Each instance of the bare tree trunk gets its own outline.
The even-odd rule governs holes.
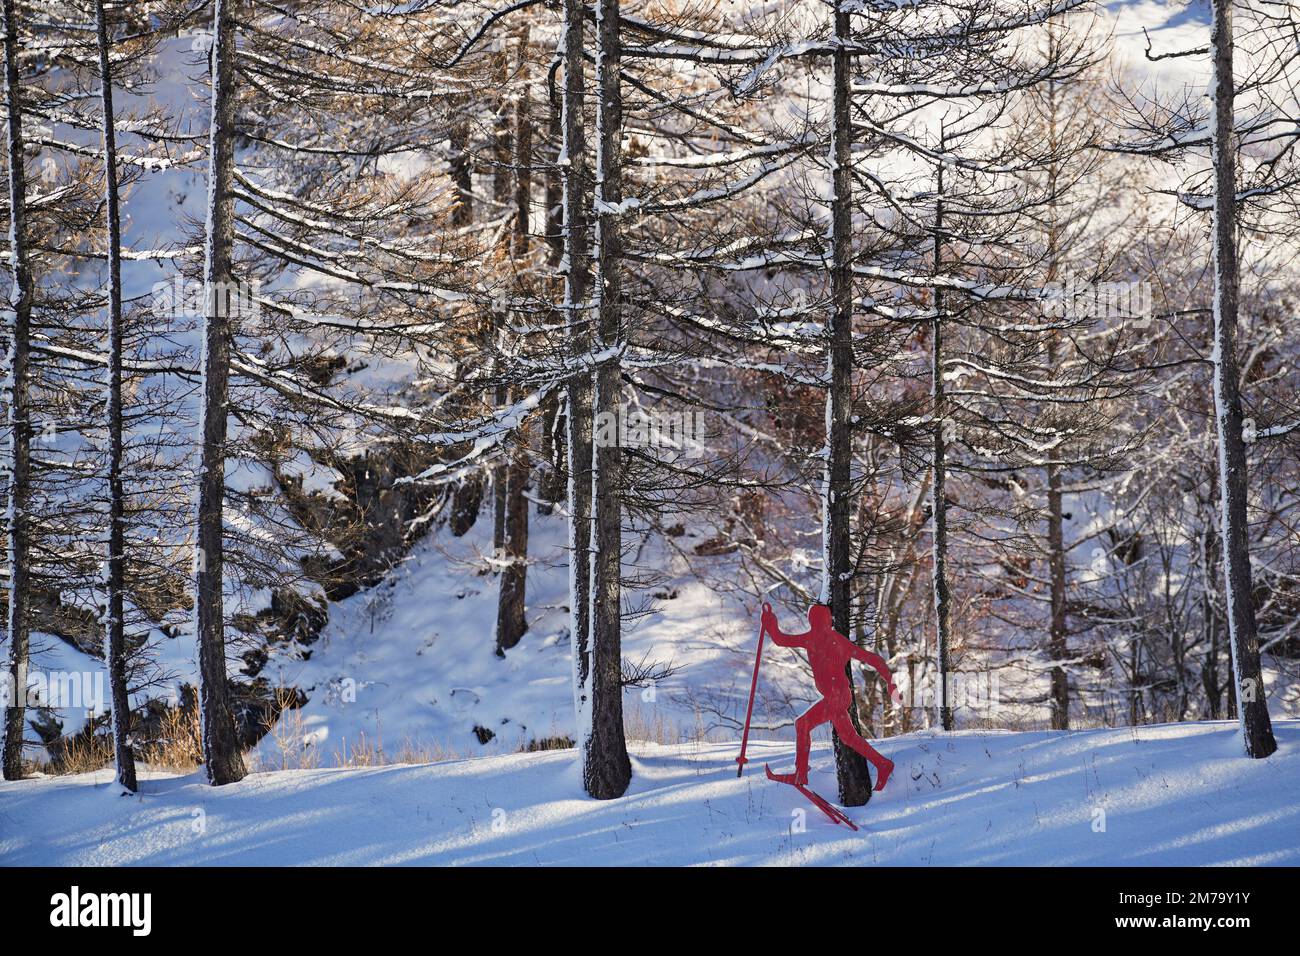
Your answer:
[[[125,623],[125,510],[122,471],[123,449],[123,406],[122,402],[123,324],[121,281],[121,232],[110,47],[104,0],[96,0],[95,7],[103,121],[106,213],[108,238],[109,294],[108,363],[106,396],[108,440],[109,533],[106,567],[108,608],[105,624],[105,658],[110,685],[112,734],[118,783],[133,792],[137,789],[136,772],[129,740],[130,710],[126,668]]]
[[[826,462],[823,497],[823,557],[824,577],[821,600],[831,606],[833,627],[842,635],[851,634],[851,509],[852,403],[851,382],[853,366],[852,343],[853,291],[851,236],[852,225],[851,122],[849,107],[850,56],[843,45],[850,39],[849,14],[837,6],[835,14],[835,35],[840,44],[833,55],[834,89],[831,161],[833,165],[832,232],[830,380],[826,416]],[[832,733],[840,804],[857,807],[867,803],[872,793],[867,761]],[[855,694],[849,715],[860,731]],[[851,688],[853,683],[852,670],[846,667]]]
[[[937,695],[939,722],[944,731],[954,730],[954,718],[949,694],[950,684],[951,605],[947,569],[946,445],[948,438],[947,406],[944,391],[943,369],[944,299],[942,290],[937,283],[934,289],[935,316],[932,333],[932,415],[933,437],[932,464],[932,529],[933,557],[932,564],[933,596],[936,619],[936,648],[938,687]],[[936,171],[939,197],[936,202],[933,254],[935,275],[939,274],[942,258],[943,200],[943,168],[941,164]],[[943,150],[943,138],[941,134],[939,150]]]
[[[584,2],[580,0],[564,0],[563,48],[564,66],[563,139],[561,162],[563,173],[563,233],[564,253],[560,267],[564,277],[564,307],[570,355],[576,358],[589,352],[591,339],[588,297],[590,261],[586,199],[589,175],[585,128]],[[585,753],[591,738],[590,558],[592,503],[592,458],[591,375],[584,369],[573,372],[566,385],[567,498],[569,515],[569,591],[575,710],[579,753]]]
[[[516,646],[526,631],[526,585],[529,529],[528,500],[525,494],[531,475],[528,451],[530,428],[520,429],[513,455],[506,474],[503,556],[506,562],[499,585],[496,636],[497,653],[504,657],[504,651]],[[515,203],[514,254],[522,259],[528,255],[531,202],[531,165],[532,135],[527,82],[521,84],[515,112],[514,155],[515,179]],[[520,36],[520,65],[526,64],[528,31],[525,25]]]
[[[501,95],[499,100],[492,145],[493,170],[493,199],[498,207],[506,207],[513,202],[511,169],[513,154],[513,133],[504,92],[509,80],[509,51],[503,47],[499,52],[497,78]],[[498,463],[491,468],[491,476],[493,499],[493,541],[494,557],[499,560],[505,559],[508,463]],[[493,312],[487,333],[489,349],[496,349],[493,340],[507,317],[498,312]],[[510,393],[505,385],[497,385],[493,401],[498,409],[505,407]],[[508,236],[503,244],[502,257],[514,242]]]
[[[458,228],[470,226],[473,220],[473,166],[470,154],[470,131],[468,122],[460,117],[453,121],[448,134],[448,174],[456,190],[456,198],[451,215],[451,225]],[[458,480],[453,487],[448,525],[454,537],[466,534],[475,525],[482,502],[484,481],[480,472],[474,472]],[[466,370],[464,364],[457,362],[456,381],[460,385]],[[464,108],[468,105],[459,97],[454,107]]]
[[[1069,658],[1066,607],[1066,556],[1064,542],[1064,524],[1062,467],[1052,463],[1046,468],[1048,515],[1047,541],[1050,600],[1048,652],[1051,659],[1060,662]],[[1048,83],[1048,144],[1052,159],[1048,168],[1048,182],[1051,201],[1047,235],[1047,282],[1057,282],[1060,260],[1060,227],[1057,217],[1059,166],[1056,158],[1059,148],[1058,123],[1060,107],[1057,84],[1054,79]],[[1069,725],[1069,677],[1066,669],[1059,664],[1050,671],[1050,727],[1064,731]],[[1057,331],[1050,331],[1047,338],[1048,367],[1055,368]],[[1051,29],[1052,49],[1056,48],[1057,41],[1054,24]]]
[[[1233,67],[1232,0],[1213,0],[1214,117],[1213,160],[1215,181],[1213,225],[1214,312],[1214,388],[1219,460],[1220,512],[1227,621],[1240,723],[1246,755],[1255,758],[1267,757],[1277,749],[1270,722],[1261,671],[1248,540],[1247,470],[1236,341],[1239,282],[1236,242],[1236,147],[1233,142],[1234,86]]]
[[[565,443],[559,429],[562,419],[561,404],[553,394],[543,401],[540,411],[539,457],[542,463],[537,484],[537,495],[541,500],[537,508],[540,514],[552,514],[554,503],[559,502],[564,494],[567,468],[563,460]],[[564,256],[564,224],[563,174],[558,161],[564,137],[563,102],[562,96],[559,104],[552,100],[548,104],[548,128],[550,145],[554,147],[554,161],[547,164],[544,180],[545,226],[548,249],[547,262],[557,273]]]
[[[520,431],[520,443],[506,472],[507,493],[506,530],[504,545],[504,556],[507,563],[502,572],[499,589],[496,637],[498,655],[504,656],[504,651],[516,646],[527,630],[526,613],[526,582],[529,532],[528,501],[525,492],[530,476],[526,431]]]
[[[876,737],[876,732],[874,723],[877,703],[877,685],[875,681],[867,680],[860,696],[858,717],[860,726],[867,737]],[[869,646],[866,630],[865,615],[861,615],[856,623],[853,640],[860,647],[865,648]],[[867,500],[865,496],[860,496],[860,510],[865,509]],[[867,599],[864,592],[861,600],[864,604]],[[884,713],[882,708],[882,727],[884,718]],[[889,699],[886,693],[882,698]],[[860,515],[859,522],[864,521]]]
[[[6,780],[21,778],[29,653],[29,521],[30,478],[29,343],[34,284],[29,262],[25,196],[26,185],[15,0],[3,0],[7,143],[9,175],[11,291],[9,299],[12,315],[8,346],[9,461],[8,524],[9,591],[8,596],[9,680],[14,697],[5,712],[3,774]]]
[[[550,259],[558,261],[564,252],[563,233],[564,212],[563,199],[563,174],[558,162],[560,152],[563,146],[563,98],[558,105],[553,101],[548,101],[548,142],[547,160],[553,157],[556,161],[547,165],[544,175],[545,215],[545,227]]]
[[[504,560],[506,509],[506,491],[508,466],[504,464],[495,464],[491,470],[491,481],[493,496],[493,556],[496,561]],[[498,388],[496,392],[495,400],[498,408],[505,407],[506,395],[504,388]]]
[[[451,217],[451,225],[458,227],[469,226],[473,219],[472,165],[469,153],[469,124],[462,119],[456,119],[451,125],[448,136],[448,168],[449,176],[456,189],[456,200]],[[465,106],[464,102],[456,105]]]
[[[1048,495],[1048,537],[1050,592],[1049,656],[1057,662],[1068,658],[1066,604],[1066,567],[1064,543],[1062,478],[1060,466],[1052,464],[1047,467]],[[1058,664],[1051,669],[1050,721],[1052,729],[1064,730],[1069,728],[1069,683],[1068,674],[1064,667]]]
[[[532,193],[532,163],[533,135],[529,86],[527,80],[527,48],[529,40],[529,29],[525,25],[521,30],[519,39],[520,72],[518,78],[519,90],[515,105],[514,128],[514,169],[515,201],[514,256],[522,258],[527,256],[530,243],[530,228]]]
[[[596,442],[593,454],[593,542],[591,603],[592,687],[592,732],[584,758],[583,778],[588,794],[601,800],[619,797],[626,791],[632,775],[624,737],[621,676],[621,510],[622,452],[615,427],[612,440]],[[621,289],[621,243],[618,208],[622,200],[621,139],[622,121],[620,25],[619,0],[597,0],[596,98],[597,143],[595,193],[597,255],[595,295],[601,358],[596,368],[593,415],[618,418],[623,340]]]
[[[1224,683],[1220,678],[1220,658],[1222,647],[1222,635],[1221,618],[1217,611],[1211,589],[1208,585],[1212,579],[1219,562],[1217,551],[1218,535],[1217,531],[1207,527],[1204,534],[1202,550],[1203,560],[1202,572],[1206,579],[1207,586],[1202,588],[1201,605],[1203,639],[1208,645],[1202,668],[1202,681],[1206,694],[1209,716],[1213,720],[1221,719],[1224,711]]]
[[[537,483],[538,514],[550,515],[554,509],[554,504],[562,500],[567,483],[567,466],[565,458],[566,441],[564,435],[565,419],[561,402],[554,396],[550,396],[541,403],[539,418],[540,422],[539,458],[542,463]]]
[[[239,781],[245,774],[228,698],[224,624],[223,559],[224,468],[227,431],[230,326],[229,303],[242,301],[231,293],[233,286],[231,270],[234,232],[232,186],[234,155],[234,73],[235,39],[232,0],[215,0],[212,63],[212,97],[206,238],[202,418],[202,447],[198,486],[196,577],[195,591],[204,763],[212,786]]]
[[[883,652],[888,661],[897,653],[897,633],[904,605],[915,585],[916,558],[923,520],[922,508],[930,490],[930,475],[923,475],[908,509],[907,544],[901,559],[894,562],[896,569],[891,572],[882,602],[883,611],[876,635],[877,653]],[[913,703],[896,706],[887,693],[881,696],[883,717],[883,735],[888,736],[900,730],[902,715]],[[909,697],[913,697],[915,688],[909,682],[908,689]]]
[[[947,438],[941,365],[943,333],[942,321],[937,316],[933,326],[932,392],[934,399],[932,482],[932,511],[931,515],[933,546],[932,579],[936,626],[937,694],[939,723],[944,731],[954,730],[954,716],[950,699],[951,665],[951,602],[947,571],[948,547],[947,543],[946,464],[945,447]],[[942,303],[942,295],[936,290],[936,304]]]

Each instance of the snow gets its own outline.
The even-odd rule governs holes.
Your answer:
[[[262,768],[283,768],[307,754],[316,766],[340,765],[359,748],[381,748],[389,757],[413,750],[469,755],[510,753],[533,742],[559,736],[575,738],[575,695],[568,601],[567,520],[561,515],[540,516],[530,513],[530,562],[527,579],[529,631],[503,659],[496,656],[494,636],[499,578],[482,572],[493,565],[490,516],[483,516],[465,538],[429,536],[417,544],[380,585],[331,605],[329,620],[305,660],[291,650],[275,650],[263,673],[273,686],[301,687],[310,699],[301,710],[292,711],[259,744],[254,754]],[[741,709],[749,686],[745,658],[753,659],[753,628],[748,619],[701,582],[675,582],[676,597],[658,603],[658,612],[624,626],[623,657],[631,663],[671,663],[682,671],[652,688],[628,688],[624,706],[630,720],[658,726],[675,741],[696,724],[693,692],[706,687],[728,692]],[[655,566],[666,559],[657,549],[644,561]],[[474,728],[490,729],[495,736],[484,744]]]
[[[847,810],[860,832],[832,824],[791,788],[764,778],[763,761],[785,770],[792,759],[790,744],[751,740],[747,773],[736,779],[736,744],[632,744],[634,779],[624,798],[600,802],[583,797],[575,750],[351,770],[325,769],[255,773],[231,786],[208,788],[199,774],[175,776],[145,771],[138,796],[122,796],[108,772],[0,783],[0,865],[914,865],[1300,865],[1300,811],[1290,799],[1300,784],[1300,721],[1275,724],[1282,750],[1267,761],[1241,757],[1236,725],[1222,722],[1069,732],[916,734],[887,739],[878,745],[899,766],[888,786],[865,807]],[[834,799],[833,755],[824,743],[813,750],[812,788]]]
[[[749,822],[731,789],[713,790],[714,764],[725,764],[729,757],[710,749],[732,730],[727,716],[743,710],[752,654],[754,602],[744,608],[748,595],[721,597],[665,560],[665,549],[651,547],[640,561],[646,567],[669,572],[675,596],[627,629],[624,658],[672,661],[682,668],[677,678],[648,700],[635,688],[626,694],[639,720],[667,720],[672,730],[667,736],[679,740],[681,727],[709,721],[713,744],[664,747],[636,744],[637,775],[630,798],[642,803],[605,812],[583,800],[568,754],[513,756],[510,751],[543,737],[576,734],[568,631],[567,590],[564,578],[565,548],[557,531],[559,519],[534,519],[528,598],[529,634],[502,661],[491,652],[498,578],[478,572],[494,565],[481,540],[490,518],[485,508],[473,541],[428,541],[417,547],[382,585],[329,607],[329,622],[320,640],[310,647],[310,658],[273,659],[265,673],[272,681],[303,688],[311,698],[303,710],[295,712],[260,745],[256,755],[264,769],[290,763],[307,748],[322,766],[345,760],[350,747],[387,746],[389,757],[402,751],[409,740],[417,753],[423,748],[488,756],[463,773],[450,764],[401,769],[296,771],[256,776],[269,799],[284,800],[288,817],[300,811],[317,822],[358,805],[401,806],[407,786],[413,794],[424,788],[423,802],[438,805],[437,821],[446,821],[449,806],[473,807],[460,813],[479,813],[471,798],[506,811],[509,820],[518,808],[497,792],[504,787],[527,793],[533,783],[539,795],[529,810],[557,822],[556,843],[565,844],[567,835],[577,846],[604,827],[614,831],[651,825],[639,817],[627,818],[628,811],[652,815],[669,850],[680,854],[669,862],[706,862],[712,859],[700,848],[720,841],[707,820],[697,827],[684,815],[682,835],[656,821],[660,814],[673,821],[678,802],[694,805],[705,801]],[[139,156],[139,162],[157,164],[132,198],[125,226],[134,242],[159,245],[125,253],[131,264],[124,276],[128,294],[144,294],[159,278],[175,278],[166,258],[197,258],[203,247],[173,247],[184,237],[178,226],[187,217],[202,218],[203,166],[191,162],[199,153],[189,151],[168,160]],[[1159,52],[1204,41],[1203,5],[1148,1],[1113,5],[1119,45],[1141,79],[1167,86],[1204,83],[1204,59],[1166,60],[1157,68],[1141,62],[1147,26]],[[888,794],[865,811],[855,811],[859,819],[886,820],[900,840],[915,830],[917,840],[904,851],[880,850],[896,862],[937,862],[964,846],[978,863],[985,851],[972,842],[986,822],[976,815],[959,816],[974,828],[958,836],[925,822],[890,814],[892,798],[922,800],[925,774],[905,781],[901,770]],[[761,237],[767,248],[753,254],[751,239],[740,239],[716,248],[652,251],[649,260],[693,268],[694,263],[729,252],[741,257],[730,268],[752,269],[785,263],[819,266],[822,262],[797,248],[817,238],[812,232]],[[812,136],[764,144],[735,131],[735,139],[750,145],[741,151],[717,151],[689,157],[649,156],[633,161],[637,165],[725,171],[746,162],[759,164],[741,183],[753,182],[779,168],[784,155],[798,156]],[[975,788],[951,796],[954,811],[970,798],[983,807],[982,786],[990,795],[1002,793],[1003,781],[1024,765],[998,747],[1010,746],[1005,735],[982,735],[992,752],[983,758],[997,764],[952,778],[946,773],[956,761],[963,767],[980,767],[981,752],[966,753],[969,733],[952,738],[962,757],[931,768],[947,786]],[[471,462],[478,464],[490,458],[513,425],[541,401],[540,390],[468,431],[448,432],[438,437],[446,444],[474,440],[474,451],[459,462],[443,463],[418,476],[418,480],[447,479]],[[858,276],[928,289],[938,282],[983,297],[1031,298],[1029,291],[922,274],[902,265],[859,264]],[[779,705],[773,715],[760,705],[755,717],[759,727],[778,728],[797,707],[799,694],[808,692],[801,665],[791,666],[788,659],[776,658],[764,662],[763,686],[785,682],[772,696]],[[152,776],[140,810],[164,811],[168,799],[199,808],[243,790],[213,792],[197,788],[198,779]],[[45,670],[100,671],[102,664],[55,638],[37,634],[33,660]],[[194,649],[190,641],[157,633],[150,636],[161,656],[159,667],[170,682],[195,679]],[[1097,743],[1106,760],[1132,760],[1119,754],[1122,741],[1156,740],[1159,745],[1222,729],[1222,725],[1186,725],[1171,737],[1149,738],[1159,727],[1105,732],[1121,743]],[[303,243],[324,265],[310,277],[298,277],[304,286],[336,280],[340,287],[363,281],[361,274],[344,266],[351,258]],[[333,495],[337,474],[300,454],[284,466],[285,475],[302,478],[306,490]],[[233,359],[243,377],[283,391],[301,388],[293,380],[273,372],[269,364],[252,354]],[[747,800],[777,801],[786,817],[797,802],[792,795],[766,783],[757,770],[742,783]],[[790,337],[793,348],[817,349],[821,327],[805,322],[780,322],[766,331]],[[230,488],[262,487],[272,483],[273,474],[246,461],[231,461]],[[237,197],[259,196],[282,201],[292,195],[276,187],[278,178],[258,175],[255,181],[239,177],[249,192],[237,191]],[[428,292],[447,301],[478,301],[478,297],[415,282],[384,282],[374,288]],[[919,736],[893,739],[881,747],[888,753],[916,751],[926,755],[949,744]],[[597,213],[661,212],[672,205],[633,197],[597,207]],[[189,81],[161,84],[168,100],[187,101],[207,83],[205,67]],[[1248,764],[1226,749],[1213,751],[1215,763],[1252,775],[1265,766],[1278,767],[1285,754],[1263,764]],[[736,367],[786,372],[788,379],[824,387],[814,372],[798,373],[779,363],[737,362]],[[357,379],[372,387],[386,373],[397,386],[402,364],[377,362]],[[1056,752],[1063,744],[1050,735],[1015,735],[1021,749]],[[1179,774],[1210,759],[1202,744],[1218,746],[1217,739],[1185,745],[1187,761],[1179,765]],[[63,786],[70,800],[87,790],[103,790],[91,784],[95,778],[72,778],[57,782],[43,781],[40,786]],[[500,862],[493,853],[529,862],[522,849],[498,850],[481,844],[467,845],[467,853],[485,854],[483,862]],[[179,76],[186,40],[165,46],[164,73]],[[399,404],[388,407],[358,404],[375,417],[414,420],[414,414]],[[87,835],[97,824],[112,829],[116,817],[89,813],[69,830]],[[728,196],[735,187],[703,189],[671,204],[680,206]],[[1018,377],[1011,380],[1040,391],[1063,388],[1073,380],[1066,376],[1046,380]],[[939,858],[907,856],[927,832],[940,841]],[[799,581],[812,576],[801,573],[820,564],[796,548],[788,559]],[[328,225],[311,206],[303,216],[285,212],[283,217],[315,231]],[[0,856],[19,844],[10,844],[8,803],[0,802]],[[754,62],[757,54],[741,47],[712,54],[731,63]],[[858,86],[857,93],[921,92],[924,87]],[[792,860],[792,843],[774,857],[755,845],[753,861]],[[279,304],[299,321],[339,322],[327,316],[313,317],[289,303]],[[1080,769],[1064,759],[1058,769],[1041,770],[1078,782]],[[988,817],[988,829],[1004,842],[1012,840],[1002,829],[1015,830],[1001,818]],[[590,364],[618,354],[618,345],[572,359]],[[265,588],[239,606],[245,612],[263,607],[270,594]],[[84,725],[84,714],[60,711],[67,733]],[[228,513],[229,522],[253,536],[260,531],[241,515]],[[719,412],[740,433],[752,436],[759,433],[743,421]],[[1291,855],[1297,841],[1294,828],[1275,844]],[[1277,819],[1249,807],[1233,820]],[[818,787],[828,794],[834,790],[825,759]],[[951,162],[947,153],[927,151],[910,138],[905,141],[930,158]],[[1191,832],[1213,825],[1201,808],[1193,807],[1202,823],[1184,826]],[[496,736],[486,745],[476,739],[474,727],[490,728]],[[49,142],[69,143],[72,131],[48,131]],[[1031,690],[1041,689],[1041,665],[1025,663],[1035,678]],[[467,793],[452,793],[457,773],[469,780]],[[184,113],[199,118],[202,97],[195,97]],[[348,799],[334,798],[322,784],[333,781]],[[972,86],[969,95],[996,91],[996,83]],[[545,862],[563,861],[563,845],[550,850]],[[727,327],[706,315],[695,320],[702,327]],[[996,374],[968,359],[954,358],[991,377]],[[416,241],[405,242],[404,255],[419,256]],[[1259,432],[1263,438],[1295,426],[1276,426]],[[809,810],[809,832],[817,831],[822,822]],[[569,299],[566,311],[571,322],[580,306]],[[247,828],[255,825],[255,806],[245,811]],[[782,49],[782,55],[809,51],[797,45]],[[780,752],[784,745],[771,742],[763,753]],[[149,817],[140,824],[147,831],[160,822]],[[738,837],[740,854],[751,852],[746,840]],[[253,845],[253,838],[245,833],[232,839]],[[362,851],[344,844],[336,851],[345,854]],[[958,378],[968,370],[959,367],[944,377]],[[1267,675],[1273,689],[1281,680],[1271,670]],[[1286,803],[1280,788],[1273,803],[1281,807]],[[278,837],[268,829],[268,845],[275,848]],[[199,70],[199,57],[189,56],[191,70]],[[1278,728],[1283,741],[1290,725],[1283,721]],[[244,804],[231,795],[231,813]],[[461,861],[460,856],[433,856],[438,860]],[[91,146],[76,146],[85,155],[95,154]],[[620,361],[631,367],[634,357],[620,355]],[[202,340],[187,334],[183,340],[198,345]],[[1279,694],[1269,693],[1276,714]],[[1165,827],[1167,839],[1174,840],[1175,828]],[[415,833],[409,844],[419,847],[421,837]],[[300,824],[292,819],[287,825],[292,834]],[[711,368],[708,357],[699,362],[698,368]],[[1182,776],[1175,775],[1174,789],[1183,786]],[[378,248],[391,251],[399,246],[381,243]],[[50,203],[52,193],[33,201]],[[71,350],[59,346],[58,354],[73,355]],[[1055,441],[1037,447],[1047,453]],[[1079,581],[1088,580],[1087,570],[1080,570]],[[875,862],[877,848],[863,862]],[[1144,765],[1133,773],[1155,772]],[[711,716],[709,704],[723,709]],[[944,814],[951,812],[936,805],[930,808]],[[768,823],[781,824],[780,812]],[[258,299],[270,308],[273,298]],[[1125,813],[1137,813],[1136,801]],[[676,44],[678,51],[697,48]],[[1225,801],[1208,798],[1216,807]],[[356,328],[369,329],[364,319]],[[496,776],[510,782],[497,785]],[[1012,860],[1024,860],[1008,850]],[[191,824],[188,813],[180,823]],[[53,352],[57,347],[36,345]]]

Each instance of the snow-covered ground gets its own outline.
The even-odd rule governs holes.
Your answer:
[[[255,773],[238,784],[214,790],[198,776],[146,775],[138,796],[120,796],[108,772],[0,783],[0,864],[87,865],[609,864],[1098,865],[1300,864],[1300,721],[1276,723],[1280,752],[1264,761],[1243,758],[1235,724],[1200,723],[1072,732],[918,734],[884,740],[879,747],[898,764],[893,780],[867,807],[849,810],[860,832],[830,823],[794,790],[763,777],[764,759],[784,769],[793,759],[788,743],[751,743],[752,765],[742,779],[735,777],[735,744],[635,745],[633,785],[622,800],[599,802],[583,797],[573,750],[363,769],[320,769]],[[814,752],[814,789],[834,797],[833,760],[825,744]]]
[[[303,709],[290,712],[257,746],[254,765],[265,770],[346,764],[358,751],[381,750],[386,761],[414,752],[422,758],[510,753],[549,738],[572,736],[574,723],[565,520],[532,514],[526,635],[502,660],[494,651],[499,578],[481,572],[490,565],[491,516],[481,517],[470,534],[457,540],[444,532],[421,540],[381,584],[330,606],[329,620],[304,661],[294,648],[276,651],[263,674],[275,685],[303,688],[309,700]],[[652,601],[655,611],[624,624],[623,657],[631,665],[671,666],[676,672],[650,685],[625,691],[625,709],[632,733],[648,728],[659,742],[675,742],[707,732],[692,702],[700,688],[716,689],[742,717],[753,658],[755,633],[748,609],[727,601],[699,581],[679,573]],[[673,561],[656,547],[650,563],[667,568]],[[756,711],[759,727],[767,720],[762,697]],[[774,669],[794,658],[772,654]]]

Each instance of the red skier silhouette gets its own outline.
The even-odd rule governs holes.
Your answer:
[[[831,610],[827,605],[815,604],[808,609],[810,630],[803,634],[786,634],[779,629],[775,614],[767,604],[762,612],[762,627],[777,645],[806,649],[816,688],[823,698],[807,709],[796,721],[797,739],[795,785],[804,788],[808,780],[811,733],[815,727],[830,722],[841,740],[871,763],[877,771],[876,791],[882,790],[894,768],[894,763],[876,751],[859,735],[849,715],[852,691],[846,667],[850,659],[861,661],[874,669],[887,682],[889,695],[901,704],[902,700],[884,658],[861,648],[833,629]]]

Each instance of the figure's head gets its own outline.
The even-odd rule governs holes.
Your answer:
[[[808,622],[814,629],[830,628],[832,625],[832,618],[830,606],[823,604],[813,604],[808,611]]]

